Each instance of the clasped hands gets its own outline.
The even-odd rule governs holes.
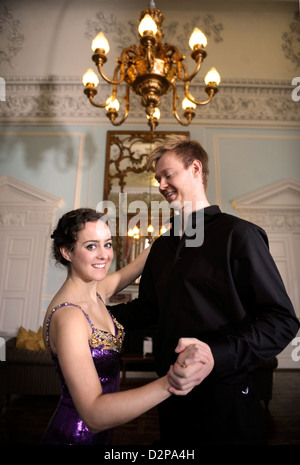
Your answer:
[[[205,343],[195,338],[181,338],[178,342],[175,352],[179,354],[175,364],[171,366],[168,372],[168,378],[170,385],[169,391],[173,394],[180,395],[186,395],[196,386],[200,384],[210,373],[214,366],[214,359],[210,347]]]

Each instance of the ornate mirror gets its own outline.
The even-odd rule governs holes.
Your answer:
[[[155,231],[150,231],[151,224],[150,211],[150,204],[154,201],[162,202],[164,200],[158,190],[158,185],[155,179],[153,169],[148,169],[147,164],[148,158],[153,149],[167,137],[175,134],[189,136],[189,132],[173,132],[115,131],[108,131],[107,138],[104,195],[104,200],[110,201],[114,205],[116,214],[116,234],[114,238],[116,270],[128,263],[160,233],[158,224]]]

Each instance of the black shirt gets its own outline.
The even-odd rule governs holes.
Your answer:
[[[164,375],[177,357],[174,351],[180,337],[194,337],[207,343],[212,351],[215,363],[214,369],[208,378],[212,381],[219,379],[228,380],[236,378],[246,371],[250,371],[263,361],[271,358],[283,350],[296,334],[299,327],[299,323],[276,266],[269,252],[267,235],[260,227],[237,217],[221,212],[218,206],[211,206],[204,209],[204,240],[201,246],[195,247],[188,246],[187,236],[177,236],[174,224],[169,233],[158,238],[153,244],[144,269],[139,288],[139,297],[130,303],[110,307],[111,311],[127,330],[148,326],[158,322],[154,346],[158,375]],[[192,220],[197,216],[193,213]]]

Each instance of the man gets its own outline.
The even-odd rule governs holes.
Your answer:
[[[141,279],[138,299],[128,304],[111,307],[112,312],[127,330],[157,323],[157,333],[154,343],[154,350],[158,375],[166,374],[170,363],[174,363],[174,373],[185,383],[193,383],[194,389],[185,397],[173,396],[159,407],[159,415],[162,443],[179,445],[188,444],[196,446],[200,444],[257,444],[263,442],[263,418],[260,404],[249,376],[258,365],[280,353],[295,336],[299,327],[299,323],[276,266],[269,252],[267,235],[260,227],[239,218],[221,212],[218,206],[210,206],[206,196],[208,172],[208,156],[200,144],[187,138],[175,137],[157,147],[151,157],[155,164],[155,172],[161,194],[179,214],[172,217],[170,230],[153,243]],[[180,363],[186,346],[197,343],[199,362],[189,365]]]

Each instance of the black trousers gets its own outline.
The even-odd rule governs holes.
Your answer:
[[[263,409],[253,386],[245,383],[241,384],[224,384],[199,386],[186,396],[173,396],[158,406],[161,438],[162,445],[172,445],[178,447],[185,445],[196,447],[202,445],[234,445],[265,444],[265,438]]]

